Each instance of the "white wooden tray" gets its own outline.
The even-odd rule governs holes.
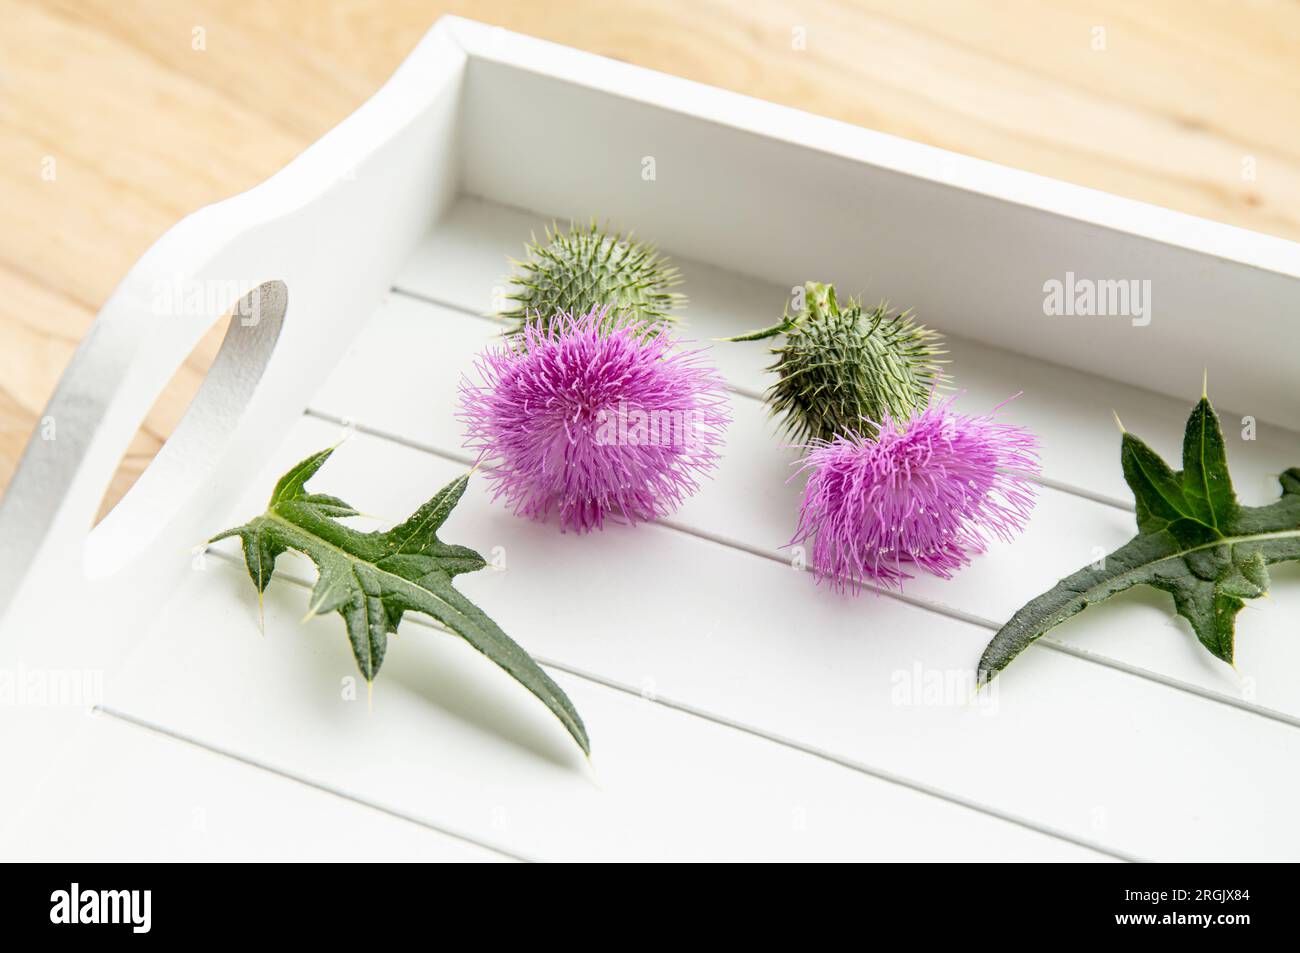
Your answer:
[[[1257,504],[1277,495],[1273,474],[1300,461],[1300,290],[1300,247],[851,127],[460,20],[442,20],[373,100],[264,185],[184,219],[139,261],[107,303],[64,378],[0,508],[0,670],[39,687],[85,674],[95,697],[74,690],[58,704],[0,703],[0,856],[41,858],[408,857],[451,859],[1298,859],[1294,797],[1300,766],[1300,573],[1279,566],[1273,595],[1240,616],[1238,671],[1212,660],[1160,595],[1133,592],[1072,621],[1032,648],[975,704],[962,689],[992,631],[1022,602],[1133,534],[1112,414],[1170,455],[1207,365],[1242,497]],[[467,465],[454,412],[458,378],[500,329],[487,318],[511,256],[549,221],[592,217],[634,229],[672,253],[686,278],[688,334],[703,340],[771,323],[794,286],[812,278],[911,307],[950,337],[962,404],[976,411],[1023,390],[1007,413],[1044,441],[1044,486],[1030,528],[1014,545],[998,545],[952,582],[919,578],[903,596],[835,597],[792,568],[784,551],[798,502],[782,442],[759,400],[768,356],[763,345],[718,345],[712,353],[733,388],[733,424],[718,477],[668,521],[583,538],[513,518],[474,482],[446,536],[504,558],[504,568],[459,581],[569,691],[593,738],[591,768],[543,706],[458,639],[410,617],[376,682],[373,710],[344,696],[356,669],[336,616],[301,624],[311,567],[285,556],[258,635],[256,597],[231,545],[193,548],[213,532],[260,512],[275,478],[293,462],[353,431],[317,484],[395,522]],[[121,453],[158,391],[196,340],[255,286],[259,321],[231,320],[223,350],[185,420],[132,492],[91,532],[95,511]],[[1045,316],[1044,283],[1067,276],[1151,281],[1151,319]],[[160,286],[221,290],[201,307],[159,308]],[[1257,440],[1235,439],[1245,414],[1258,420]]]

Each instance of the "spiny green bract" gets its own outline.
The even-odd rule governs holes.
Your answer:
[[[635,241],[630,234],[607,233],[592,222],[586,227],[571,225],[566,233],[556,226],[546,229],[545,242],[529,241],[526,260],[513,262],[512,291],[506,298],[514,305],[499,316],[515,323],[507,333],[517,336],[528,322],[537,322],[546,327],[558,311],[581,315],[607,306],[610,320],[629,320],[643,324],[650,335],[675,322],[673,311],[684,303],[684,295],[670,290],[681,282],[677,269],[650,244]]]
[[[941,335],[915,322],[909,311],[894,314],[884,302],[867,312],[856,298],[840,307],[833,285],[806,282],[804,310],[793,316],[787,313],[780,324],[730,340],[758,340],[782,334],[784,339],[772,349],[777,361],[768,369],[777,372],[778,380],[768,389],[767,398],[773,413],[784,417],[785,427],[794,439],[827,439],[851,432],[871,435],[886,413],[897,421],[926,406],[934,389],[947,383],[940,358],[943,353]]]

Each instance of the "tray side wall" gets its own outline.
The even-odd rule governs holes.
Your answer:
[[[809,279],[835,282],[846,290],[918,310],[921,319],[942,329],[1028,355],[1185,398],[1195,395],[1208,362],[1213,395],[1221,405],[1293,428],[1300,417],[1300,323],[1300,246],[947,153],[533,41],[471,32],[464,133],[464,184],[468,193],[563,220],[595,218],[637,232],[674,252],[791,289]],[[1124,287],[1096,284],[1096,309],[1122,314],[1047,315],[1052,281],[1083,311],[1086,282],[1125,281]],[[780,314],[784,303],[776,300],[753,324],[764,325]]]

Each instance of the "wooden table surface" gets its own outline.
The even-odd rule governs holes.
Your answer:
[[[82,334],[116,283],[148,246],[184,214],[259,183],[352,111],[381,84],[439,14],[454,13],[945,148],[1287,238],[1300,239],[1300,5],[1293,0],[835,0],[624,0],[424,2],[409,0],[0,0],[0,486],[7,484],[28,437]],[[106,499],[116,499],[157,450],[183,412],[219,342],[215,331],[187,362],[147,418]]]

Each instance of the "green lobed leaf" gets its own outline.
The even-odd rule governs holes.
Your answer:
[[[1199,641],[1218,659],[1233,662],[1236,616],[1247,600],[1268,592],[1267,564],[1300,560],[1300,468],[1291,468],[1281,475],[1282,498],[1264,507],[1242,507],[1233,491],[1219,419],[1204,395],[1190,414],[1184,438],[1182,471],[1174,471],[1142,441],[1125,431],[1120,449],[1124,475],[1135,499],[1139,535],[1098,563],[1081,569],[1022,607],[997,633],[983,652],[978,671],[980,681],[990,680],[1036,639],[1088,606],[1137,585],[1150,585],[1172,595],[1177,613],[1188,620]]]
[[[307,493],[304,486],[334,452],[330,448],[301,461],[278,481],[265,512],[244,525],[221,532],[212,541],[237,535],[241,540],[248,572],[260,594],[268,587],[277,557],[290,548],[305,554],[317,565],[319,576],[311,596],[309,616],[337,611],[343,618],[358,667],[368,682],[374,679],[383,662],[389,633],[395,633],[405,611],[423,612],[455,632],[540,699],[554,713],[585,753],[591,753],[583,722],[563,690],[479,608],[451,585],[456,575],[481,569],[487,564],[475,550],[442,542],[436,534],[467,488],[469,474],[452,481],[400,525],[383,532],[361,532],[335,521],[358,512],[337,497]]]
[[[1189,419],[1185,434],[1183,454],[1185,496],[1197,520],[1218,530],[1228,528],[1238,507],[1229,472],[1224,442],[1218,419],[1207,397],[1203,396],[1194,409]]]

